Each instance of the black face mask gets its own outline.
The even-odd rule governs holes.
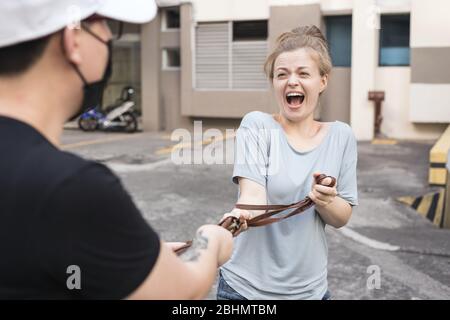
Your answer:
[[[112,40],[105,41],[88,29],[86,28],[84,29],[98,40],[108,46],[108,59],[105,71],[102,78],[98,81],[92,83],[88,83],[83,75],[79,69],[76,65],[72,64],[75,70],[80,77],[84,85],[83,88],[83,100],[81,105],[79,109],[68,121],[72,121],[82,114],[91,110],[98,106],[102,105],[103,96],[104,90],[111,76],[112,72]]]

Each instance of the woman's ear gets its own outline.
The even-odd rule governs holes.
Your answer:
[[[329,75],[328,74],[324,74],[326,75],[323,75],[321,79],[320,94],[325,90],[327,86],[328,80]]]
[[[74,64],[78,65],[82,62],[82,58],[80,48],[80,31],[76,28],[72,28],[66,27],[63,31],[61,35],[62,36],[62,40],[63,52],[68,60]]]

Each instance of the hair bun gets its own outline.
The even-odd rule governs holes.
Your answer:
[[[288,51],[293,51],[302,48],[308,48],[313,50],[318,55],[319,61],[319,66],[321,75],[327,74],[331,71],[332,65],[331,59],[330,57],[328,44],[326,38],[318,27],[314,25],[303,26],[297,27],[287,32],[282,33],[276,40],[276,47],[266,60],[264,68],[268,77],[273,78],[273,69],[276,58],[282,53]]]
[[[289,39],[296,38],[314,37],[326,43],[326,39],[321,31],[317,26],[313,25],[306,25],[308,26],[303,26],[297,27],[293,29],[290,31],[282,33],[276,40],[277,44],[280,44]]]
[[[292,30],[292,34],[293,33],[298,36],[306,36],[318,38],[321,40],[326,41],[326,40],[323,34],[319,28],[317,26],[313,25],[306,25],[308,26],[304,26],[298,27]]]

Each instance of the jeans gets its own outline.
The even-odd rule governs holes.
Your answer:
[[[231,287],[228,284],[224,279],[220,271],[219,276],[219,280],[218,284],[217,297],[216,295],[217,300],[249,300],[241,295]],[[332,300],[331,294],[329,290],[327,290],[325,294],[322,298],[322,300]]]
[[[221,272],[219,272],[219,280],[217,294],[217,300],[248,300],[237,292],[227,284],[227,283],[224,279]]]

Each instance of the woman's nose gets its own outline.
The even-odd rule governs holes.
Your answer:
[[[295,75],[291,75],[288,79],[288,85],[291,86],[295,86],[299,85],[299,78]]]

